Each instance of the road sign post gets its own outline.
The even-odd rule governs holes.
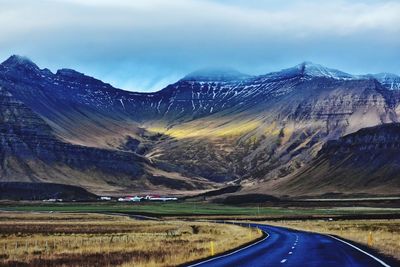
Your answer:
[[[370,230],[368,237],[368,246],[372,246],[373,244],[373,240],[372,233]]]

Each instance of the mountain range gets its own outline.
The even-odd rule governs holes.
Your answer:
[[[41,69],[28,58],[14,55],[0,64],[0,141],[0,182],[55,183],[82,187],[96,194],[120,194],[128,192],[163,192],[184,194],[215,189],[229,185],[240,185],[241,192],[254,192],[280,196],[298,196],[332,194],[349,194],[389,195],[398,194],[400,187],[400,125],[400,76],[386,73],[361,75],[353,75],[309,62],[276,72],[255,76],[244,74],[232,69],[204,69],[189,74],[178,81],[157,92],[143,93],[125,91],[71,69],[62,69],[54,73],[47,69]]]

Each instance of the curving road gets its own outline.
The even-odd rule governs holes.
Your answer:
[[[190,265],[191,266],[222,266],[233,267],[246,266],[250,267],[263,266],[278,266],[282,267],[297,266],[305,266],[310,267],[314,266],[333,267],[340,267],[353,266],[358,267],[381,266],[389,266],[385,262],[366,251],[351,244],[331,236],[299,231],[278,227],[256,224],[252,224],[253,227],[258,227],[268,234],[266,238],[254,244],[231,253]]]

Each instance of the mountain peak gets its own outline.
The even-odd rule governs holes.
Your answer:
[[[71,77],[80,77],[85,76],[84,74],[72,69],[65,68],[57,70],[56,75]]]
[[[240,80],[245,79],[251,77],[250,75],[244,74],[234,69],[230,68],[205,68],[193,72],[187,75],[182,79],[184,80],[197,81],[221,81]]]
[[[1,65],[8,67],[16,67],[21,66],[35,69],[39,69],[37,65],[31,61],[28,57],[17,55],[13,55],[8,58],[8,59],[4,61]]]
[[[354,78],[353,76],[347,73],[343,72],[339,70],[333,69],[308,61],[305,61],[293,67],[296,69],[303,75],[305,75],[315,77],[325,77],[337,79],[350,79]]]
[[[308,61],[305,61],[293,67],[281,70],[282,71],[274,72],[270,73],[262,76],[269,78],[280,79],[283,77],[287,78],[298,77],[322,77],[341,80],[347,80],[357,78],[350,74],[343,72],[339,70],[329,68],[322,65],[318,64]]]
[[[104,86],[111,87],[111,85],[100,80],[77,71],[73,69],[65,68],[64,68],[57,70],[57,71],[55,75],[61,77],[62,77],[62,79],[66,81],[70,81],[74,82],[79,81],[83,83],[100,86]]]
[[[310,61],[304,61],[297,65],[298,66],[310,67],[315,66],[322,66],[319,64],[317,64]]]

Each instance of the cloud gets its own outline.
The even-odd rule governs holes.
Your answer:
[[[43,65],[53,68],[71,67],[113,82],[117,86],[138,90],[154,90],[194,69],[214,65],[229,65],[251,73],[261,73],[290,65],[306,59],[355,72],[400,71],[399,61],[400,41],[400,3],[396,1],[355,0],[317,1],[292,0],[288,1],[268,0],[264,1],[224,0],[152,0],[140,1],[118,0],[64,0],[10,1],[0,0],[0,25],[9,25],[0,29],[0,55],[4,58],[13,53],[24,54]]]

